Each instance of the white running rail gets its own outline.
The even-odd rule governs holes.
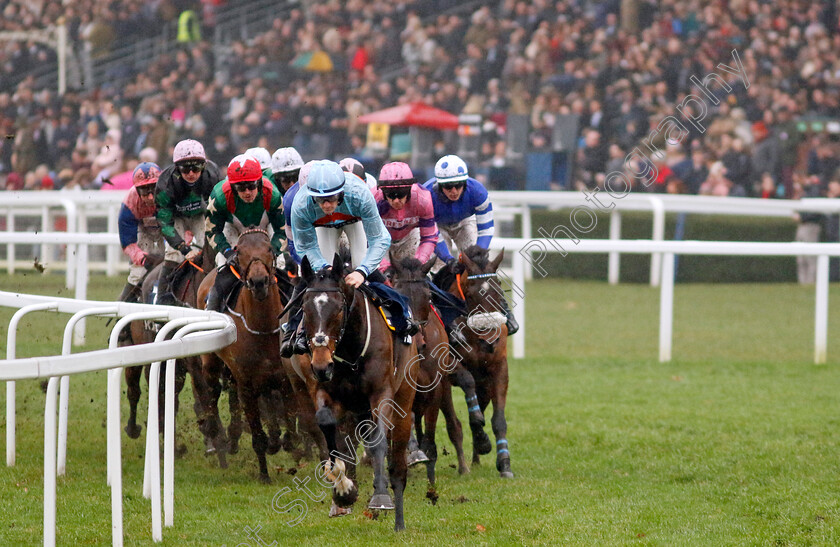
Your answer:
[[[44,546],[55,546],[56,500],[56,475],[64,473],[66,464],[67,416],[69,412],[69,375],[107,369],[107,478],[111,488],[112,522],[112,545],[123,546],[121,442],[120,429],[120,384],[122,367],[153,363],[153,373],[159,375],[160,363],[165,360],[171,363],[167,370],[164,464],[164,509],[166,526],[173,525],[174,475],[174,410],[174,363],[174,359],[211,352],[225,347],[236,340],[236,326],[227,315],[186,308],[112,302],[101,302],[0,292],[0,306],[18,308],[9,323],[6,360],[0,361],[0,380],[7,380],[6,439],[6,461],[8,466],[15,466],[15,380],[49,378],[46,397],[44,436]],[[45,311],[73,314],[65,328],[61,355],[16,359],[17,330],[21,319],[30,313]],[[162,541],[160,483],[157,420],[158,389],[148,391],[150,398],[147,434],[144,494],[152,500],[152,535],[154,542]],[[108,349],[71,354],[74,326],[85,317],[92,316],[120,317],[111,332]],[[133,320],[150,320],[169,321],[153,344],[116,348],[119,332]],[[171,340],[163,339],[174,332]],[[61,404],[57,399],[60,387]]]

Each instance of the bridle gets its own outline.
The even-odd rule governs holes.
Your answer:
[[[370,305],[366,297],[362,295],[365,305],[366,319],[365,323],[366,327],[366,333],[364,345],[358,357],[352,362],[341,357],[337,352],[344,335],[347,326],[349,322],[350,308],[345,292],[340,287],[317,288],[313,287],[309,287],[304,290],[304,293],[319,293],[336,292],[341,294],[342,299],[343,319],[341,325],[339,334],[335,342],[335,349],[332,353],[332,357],[334,361],[347,365],[354,371],[358,370],[359,363],[365,356],[370,343],[372,329],[370,315]],[[315,338],[310,338],[311,344]]]
[[[269,286],[276,284],[275,268],[274,263],[274,253],[271,249],[272,259],[268,265],[261,257],[254,257],[249,261],[241,275],[240,279],[247,289],[251,290],[253,289],[253,285],[248,276],[251,266],[256,262],[263,264],[269,274]],[[242,232],[239,237],[241,237],[247,234],[258,233],[263,235],[270,240],[270,237],[267,231],[261,228],[251,228]]]

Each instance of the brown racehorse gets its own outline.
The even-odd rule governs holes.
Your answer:
[[[189,306],[195,307],[197,290],[207,271],[212,269],[214,255],[207,244],[204,249],[199,259],[194,262],[185,261],[173,274],[172,291],[177,299]],[[195,405],[194,407],[200,426],[204,420],[202,402],[206,389],[201,373],[200,361],[197,356],[176,360],[176,413],[178,406],[178,395],[184,386],[186,373],[190,374],[194,392]],[[129,415],[125,429],[128,436],[135,439],[140,436],[141,428],[136,422],[138,401],[141,395],[140,382],[144,366],[125,367],[125,374],[129,404]],[[159,326],[153,322],[135,321],[130,324],[130,337],[124,344],[153,343]],[[161,263],[145,276],[141,289],[141,302],[152,303],[153,294],[162,269]],[[159,419],[161,436],[164,430],[164,403],[159,404]],[[161,371],[160,401],[164,401],[164,379],[165,362]],[[178,453],[183,453],[186,447],[182,444],[178,448]],[[146,374],[148,380],[148,366],[145,366]]]
[[[331,461],[327,463],[327,477],[333,477],[334,488],[331,515],[345,514],[358,497],[357,485],[350,479],[355,476],[356,446],[363,440],[372,460],[374,475],[374,493],[367,507],[377,509],[395,509],[395,530],[404,530],[403,500],[407,474],[406,452],[411,428],[410,414],[415,391],[405,376],[417,377],[416,347],[413,340],[409,346],[395,340],[384,318],[363,292],[345,285],[343,261],[336,254],[332,267],[314,273],[306,257],[301,264],[302,278],[307,285],[302,298],[303,320],[312,354],[293,357],[307,382],[316,410],[316,420],[326,439]],[[394,494],[393,502],[388,492],[384,465],[386,449],[388,453],[388,474]],[[339,442],[336,435],[342,424],[352,433]],[[356,424],[357,417],[368,417]]]
[[[448,291],[466,301],[467,321],[462,331],[468,343],[468,347],[451,347],[475,379],[479,405],[483,413],[492,400],[493,406],[492,427],[496,440],[496,466],[502,478],[512,478],[508,445],[505,409],[508,385],[507,332],[504,313],[498,299],[504,297],[496,272],[504,256],[504,250],[490,262],[488,250],[474,245],[464,250],[459,260],[460,271]],[[479,453],[474,440],[473,463],[479,463]],[[484,432],[473,428],[474,439]]]
[[[431,292],[427,275],[437,259],[433,256],[425,265],[413,257],[391,261],[394,273],[392,280],[395,289],[408,298],[415,319],[421,326],[420,332],[414,336],[418,347],[419,365],[417,378],[410,378],[417,391],[413,406],[417,436],[420,448],[428,457],[427,472],[429,482],[433,485],[435,481],[435,468],[437,457],[435,438],[436,425],[439,409],[443,412],[446,421],[447,431],[457,453],[459,474],[469,473],[463,450],[463,436],[461,424],[455,412],[451,391],[450,375],[456,367],[464,368],[449,352],[449,341],[443,323],[436,311],[431,310]],[[425,430],[422,424],[425,418]]]
[[[208,434],[213,440],[221,468],[227,467],[226,454],[228,448],[218,411],[218,400],[221,388],[220,380],[225,364],[230,371],[252,435],[252,446],[258,458],[261,482],[270,483],[265,454],[275,454],[280,448],[280,435],[273,416],[263,416],[260,406],[260,397],[269,404],[264,406],[271,413],[274,409],[270,403],[274,390],[279,390],[286,379],[279,355],[279,340],[280,324],[278,318],[283,308],[275,276],[275,257],[265,222],[258,227],[247,229],[240,234],[236,247],[238,267],[243,285],[234,305],[228,304],[226,313],[232,317],[237,327],[237,342],[213,354],[202,355],[202,368],[209,388],[208,407]],[[203,309],[204,298],[214,284],[216,271],[206,277],[199,290],[198,301]],[[269,436],[263,429],[262,422],[265,417],[269,428]]]

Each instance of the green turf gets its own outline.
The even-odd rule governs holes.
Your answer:
[[[191,452],[176,462],[175,527],[164,529],[164,545],[258,545],[245,534],[259,525],[266,544],[382,544],[743,545],[836,545],[840,540],[840,470],[836,464],[840,345],[830,340],[828,365],[813,365],[813,289],[789,285],[678,285],[675,292],[674,363],[658,364],[658,290],[642,285],[609,286],[598,282],[539,281],[527,286],[528,359],[512,362],[508,411],[509,437],[515,480],[502,481],[488,457],[467,476],[457,476],[453,451],[444,431],[438,433],[439,461],[436,506],[426,499],[425,472],[412,469],[406,499],[406,532],[394,535],[392,515],[384,514],[373,522],[363,515],[361,502],[349,518],[327,519],[328,503],[314,502],[295,489],[288,456],[269,456],[273,485],[258,485],[256,463],[247,434],[242,449],[225,472],[202,455],[202,445],[189,409],[178,416]],[[68,473],[58,484],[58,542],[62,544],[110,544],[110,497],[105,482],[105,375],[101,373],[76,377],[72,381]],[[29,545],[41,542],[42,503],[43,397],[37,382],[18,382],[18,465],[0,470],[0,545]],[[151,545],[149,502],[141,496],[143,441],[123,438],[126,545]],[[24,326],[19,356],[58,352],[62,327],[45,312]],[[62,280],[55,276],[0,276],[0,289],[50,293],[60,290]],[[285,486],[292,490],[279,498],[281,504],[301,499],[309,511],[296,527],[284,524],[295,515],[272,511],[272,499]],[[122,280],[97,277],[90,290],[92,299],[118,295]],[[91,320],[88,327],[91,346],[102,347],[106,336],[102,322]],[[830,327],[840,322],[840,287],[831,287]],[[5,345],[5,330],[11,310],[0,309],[0,344]],[[363,502],[372,490],[368,472],[363,474],[361,494]],[[458,413],[466,425],[464,400],[456,390]],[[296,477],[313,477],[313,463],[298,470]]]

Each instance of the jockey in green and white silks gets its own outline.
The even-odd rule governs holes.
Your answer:
[[[231,268],[236,262],[236,241],[241,231],[247,228],[260,225],[264,216],[273,230],[271,245],[277,260],[276,267],[283,267],[282,255],[285,237],[284,228],[285,223],[280,192],[262,174],[258,160],[249,155],[238,155],[232,159],[228,167],[228,177],[216,185],[211,194],[206,213],[206,237],[217,252],[216,258],[217,274],[214,285],[208,296],[206,309],[220,311],[229,292],[237,282],[237,277]]]

